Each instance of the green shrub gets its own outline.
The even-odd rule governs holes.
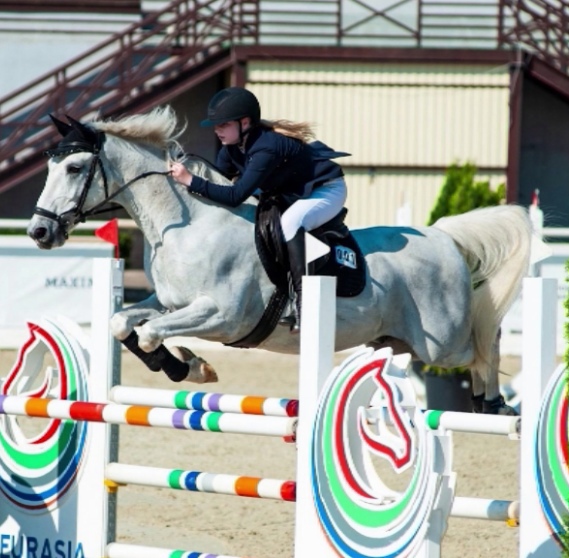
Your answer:
[[[500,184],[496,190],[492,190],[488,181],[475,181],[477,169],[472,163],[467,163],[461,166],[454,164],[447,169],[444,182],[438,197],[428,219],[427,225],[431,225],[442,217],[461,214],[476,208],[498,205],[505,201],[505,184]]]

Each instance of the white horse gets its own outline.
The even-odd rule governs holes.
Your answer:
[[[180,154],[178,121],[173,110],[167,107],[113,121],[95,121],[82,124],[68,117],[71,125],[53,119],[63,138],[56,150],[49,152],[48,177],[27,232],[42,250],[62,246],[76,223],[97,212],[110,200],[124,207],[146,237],[145,270],[155,291],[149,298],[117,313],[111,321],[111,333],[156,370],[164,369],[172,379],[204,382],[217,380],[213,368],[182,346],[166,350],[162,340],[175,336],[188,336],[229,344],[246,337],[257,325],[275,289],[257,256],[254,240],[255,198],[232,210],[192,194],[168,176],[169,162]],[[396,352],[408,352],[425,363],[447,368],[466,366],[472,370],[476,410],[487,412],[511,413],[499,393],[499,328],[502,319],[518,293],[529,263],[531,225],[525,208],[506,204],[445,218],[430,227],[375,227],[352,231],[367,261],[366,285],[361,295],[337,300],[336,351],[361,345],[392,346]],[[298,353],[300,340],[285,327],[277,326],[258,348],[285,353]],[[184,163],[196,175],[222,179],[209,164],[190,156]]]

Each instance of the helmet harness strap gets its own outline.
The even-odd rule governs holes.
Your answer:
[[[238,144],[240,148],[244,148],[246,137],[247,135],[252,129],[254,127],[252,123],[250,125],[246,130],[243,130],[242,119],[238,119],[240,120],[237,120],[239,129],[239,144]]]

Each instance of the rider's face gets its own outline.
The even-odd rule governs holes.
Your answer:
[[[240,139],[239,132],[239,121],[230,121],[221,124],[215,125],[214,129],[215,133],[223,145],[233,145],[239,143]],[[242,118],[241,122],[243,133],[250,127],[250,118]]]

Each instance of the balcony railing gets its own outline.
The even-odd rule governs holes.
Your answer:
[[[514,49],[529,50],[564,72],[569,68],[569,1],[522,0],[395,0],[379,3],[374,0],[221,0],[173,0],[161,10],[147,15],[121,32],[113,35],[87,52],[0,99],[0,190],[11,186],[15,181],[14,168],[26,168],[26,162],[48,147],[55,139],[49,123],[48,114],[70,114],[77,118],[112,114],[132,105],[138,99],[147,98],[192,72],[206,67],[235,45],[279,45],[348,47]]]

